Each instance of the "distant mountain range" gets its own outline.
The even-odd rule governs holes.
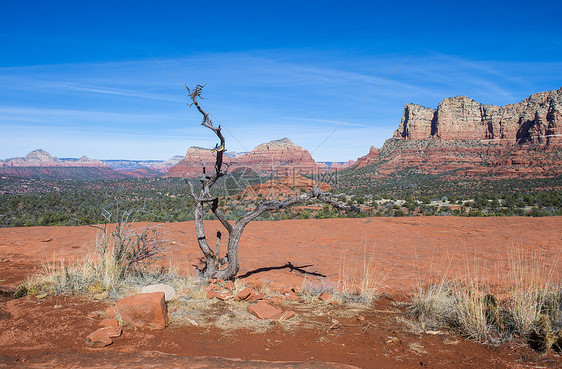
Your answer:
[[[562,88],[556,90],[536,93],[519,103],[502,106],[484,105],[464,96],[460,96],[444,99],[435,110],[415,104],[406,104],[401,122],[391,138],[387,140],[381,149],[372,147],[366,156],[346,162],[316,162],[309,152],[286,138],[262,144],[251,151],[242,153],[225,152],[224,162],[230,173],[244,175],[301,175],[338,170],[346,170],[347,175],[361,168],[360,175],[375,178],[383,178],[397,171],[414,169],[422,173],[443,174],[453,179],[472,178],[514,178],[557,177],[562,176]],[[167,161],[149,160],[94,160],[84,156],[78,159],[53,157],[45,150],[36,150],[23,157],[0,160],[0,175],[52,179],[106,179],[155,177],[164,175],[168,177],[196,177],[213,168],[215,155],[212,150],[198,147],[189,147],[185,156],[175,156]]]
[[[166,173],[168,169],[181,160],[182,156],[176,156],[166,161],[160,160],[143,161],[139,160],[96,160],[83,156],[79,159],[73,158],[59,158],[51,156],[47,151],[40,149],[28,153],[25,157],[18,157],[0,160],[0,174],[6,176],[30,178],[53,179],[89,180],[106,179],[143,178],[157,177]]]

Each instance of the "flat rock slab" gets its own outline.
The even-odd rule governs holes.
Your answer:
[[[313,361],[299,362],[266,361],[235,359],[215,357],[187,357],[157,352],[142,352],[124,353],[104,351],[91,352],[60,355],[47,355],[27,356],[24,363],[15,357],[4,357],[0,364],[0,368],[34,368],[38,369],[65,368],[106,369],[113,368],[130,367],[146,369],[175,368],[207,369],[216,368],[239,369],[253,368],[266,369],[291,369],[304,368],[327,369],[357,369],[358,367],[337,363]]]
[[[283,312],[282,310],[272,305],[267,302],[262,300],[255,304],[248,306],[248,311],[260,319],[271,319],[279,317]]]

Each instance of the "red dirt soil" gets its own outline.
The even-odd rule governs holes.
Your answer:
[[[0,297],[0,368],[90,367],[95,368],[126,367],[158,368],[162,367],[289,368],[298,367],[345,368],[344,364],[364,368],[400,368],[427,367],[468,368],[561,367],[562,356],[554,353],[540,354],[530,350],[521,340],[498,346],[480,344],[446,334],[414,334],[396,321],[396,317],[405,315],[404,310],[392,302],[405,299],[416,287],[444,278],[477,277],[496,285],[503,283],[509,260],[520,254],[535,260],[558,282],[562,277],[562,269],[557,263],[562,251],[562,217],[533,218],[515,217],[489,218],[417,217],[413,218],[370,218],[253,222],[247,227],[240,244],[240,274],[248,282],[260,281],[276,289],[286,286],[301,286],[306,277],[314,283],[321,283],[319,277],[283,267],[289,262],[294,266],[313,264],[305,270],[326,276],[329,281],[337,283],[339,270],[345,255],[345,264],[362,265],[366,254],[374,253],[373,274],[382,279],[385,295],[374,303],[374,308],[361,313],[364,319],[353,316],[342,319],[335,329],[331,321],[340,307],[333,307],[333,313],[320,314],[303,329],[287,330],[275,322],[266,333],[256,333],[246,330],[226,331],[216,328],[171,326],[162,331],[135,330],[124,326],[124,334],[104,349],[85,348],[84,337],[96,327],[97,321],[86,316],[93,311],[103,311],[110,301],[96,302],[78,297],[51,296],[40,300],[30,296],[15,300]],[[97,229],[90,227],[34,227],[0,229],[0,287],[13,287],[41,269],[45,262],[80,258],[94,250]],[[200,256],[192,222],[160,225],[169,234],[165,237],[174,243],[161,263],[165,265],[173,264],[192,274]],[[219,222],[210,221],[205,224],[209,235],[221,228]]]

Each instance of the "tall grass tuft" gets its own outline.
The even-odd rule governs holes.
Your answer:
[[[425,289],[419,288],[412,300],[412,310],[424,330],[433,329],[447,329],[472,339],[484,342],[501,342],[517,336],[527,338],[539,350],[547,350],[562,338],[562,291],[559,281],[554,281],[553,276],[557,263],[550,268],[545,267],[545,261],[535,253],[526,253],[512,249],[508,254],[508,270],[503,276],[502,289],[493,294],[489,285],[474,277],[461,281],[442,281]],[[502,296],[501,301],[497,296]]]
[[[391,270],[385,271],[385,267],[381,266],[376,256],[374,245],[369,251],[365,243],[360,259],[345,252],[341,254],[336,290],[339,295],[345,300],[370,303],[380,295],[384,286],[384,281]]]

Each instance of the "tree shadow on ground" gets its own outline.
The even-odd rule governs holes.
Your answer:
[[[294,266],[291,262],[287,262],[287,263],[281,266],[265,267],[257,268],[237,277],[239,279],[243,279],[248,277],[254,274],[275,270],[289,269],[291,272],[296,271],[302,274],[321,277],[327,277],[321,273],[308,271],[304,269],[313,266],[313,264],[298,266]]]

